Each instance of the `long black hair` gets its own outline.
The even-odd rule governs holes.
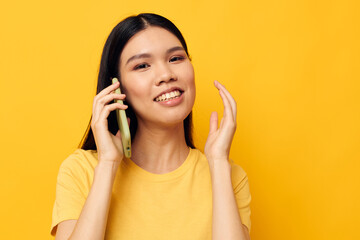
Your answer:
[[[121,83],[119,68],[119,59],[124,47],[131,37],[150,26],[155,26],[163,28],[175,35],[179,40],[189,58],[187,46],[185,40],[177,27],[169,20],[159,15],[150,13],[143,13],[138,15],[129,17],[123,20],[115,26],[108,37],[103,49],[100,65],[97,86],[97,94],[112,84],[111,80],[113,77],[117,77]],[[95,150],[97,149],[91,127],[91,117],[86,131],[78,147],[87,150]],[[195,148],[192,137],[192,111],[183,122],[185,138],[188,147]],[[134,111],[130,105],[124,101],[124,104],[128,105],[128,109],[126,109],[126,113],[130,120],[130,127],[131,139],[134,139],[137,129],[137,119]],[[114,135],[118,132],[118,126],[115,111],[112,111],[108,117],[108,130]]]

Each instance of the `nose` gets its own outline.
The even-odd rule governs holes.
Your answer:
[[[164,63],[163,64],[159,64],[157,68],[156,80],[156,84],[157,86],[163,83],[165,83],[171,81],[176,81],[177,79],[176,75],[168,64]]]

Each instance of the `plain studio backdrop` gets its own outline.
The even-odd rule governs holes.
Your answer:
[[[195,144],[202,151],[207,137],[211,111],[218,111],[222,117],[222,102],[213,84],[214,79],[222,82],[231,92],[238,104],[238,125],[230,157],[248,173],[251,195],[252,225],[251,234],[252,240],[274,239],[278,240],[301,239],[360,239],[358,228],[360,212],[360,100],[359,1],[334,0],[254,1],[225,0],[221,1],[144,1],[84,1],[29,1],[2,1],[0,9],[0,105],[1,164],[0,171],[0,231],[2,239],[51,239],[50,228],[57,174],[61,162],[76,149],[86,129],[90,118],[102,48],[111,29],[126,16],[143,12],[155,12],[172,20],[182,31],[188,44],[195,70],[197,93],[194,109]]]

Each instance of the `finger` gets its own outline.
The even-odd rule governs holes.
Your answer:
[[[116,138],[120,140],[121,144],[122,144],[121,134],[120,130],[118,130],[115,136]]]
[[[125,110],[129,107],[128,106],[120,103],[111,103],[113,104],[109,104],[104,107],[101,112],[98,119],[99,121],[103,121],[106,122],[109,115],[111,111],[115,110],[116,109]]]
[[[106,95],[101,98],[98,98],[96,102],[94,103],[93,110],[93,115],[95,118],[95,120],[98,119],[99,116],[104,106],[113,100],[118,99],[118,100],[122,100],[125,99],[126,95],[124,94],[120,94],[112,93],[107,95]]]
[[[127,120],[129,127],[130,125],[130,118],[128,116]]]
[[[237,105],[235,100],[227,89],[222,84],[215,80],[214,83],[216,87],[220,90],[224,90],[223,91],[225,95],[229,101],[231,106],[234,119],[234,121],[236,121],[237,109]]]
[[[216,131],[218,128],[218,117],[217,112],[212,112],[210,118],[210,123],[209,134],[211,134],[215,132],[216,132]]]
[[[118,130],[115,136],[120,139],[121,139],[121,135],[120,130]]]
[[[94,97],[93,104],[93,108],[94,110],[97,103],[99,100],[100,99],[106,95],[107,95],[112,92],[119,87],[120,87],[120,83],[119,82],[115,82],[117,83],[112,84],[105,88],[101,91]]]
[[[215,85],[220,91],[220,89],[223,90],[224,93],[228,99],[231,105],[233,114],[234,114],[234,120],[236,121],[237,105],[235,100],[227,89],[222,84],[217,81],[215,81]]]
[[[234,120],[234,119],[231,106],[229,101],[223,91],[220,88],[219,93],[222,99],[224,106],[224,113],[223,117],[225,121],[230,118],[233,122]]]
[[[97,94],[98,98],[100,98],[106,95],[107,95],[113,91],[120,87],[120,83],[119,82],[115,82],[117,83],[112,84],[105,88]]]
[[[112,93],[107,95],[106,95],[102,97],[102,98],[97,101],[97,104],[103,106],[114,100],[124,100],[126,96],[127,95],[123,94]]]

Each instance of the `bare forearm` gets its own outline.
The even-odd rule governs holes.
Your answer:
[[[88,240],[103,240],[104,238],[108,215],[111,198],[113,184],[115,177],[116,173],[117,165],[112,163],[101,162],[95,167],[94,178],[93,183],[88,196],[76,225],[72,234],[69,239],[73,240],[77,239]]]
[[[212,231],[212,240],[247,240],[248,236],[247,235],[243,228],[236,201],[232,186],[231,177],[231,166],[228,161],[222,160],[224,161],[213,161],[210,167],[212,186],[213,208]]]

